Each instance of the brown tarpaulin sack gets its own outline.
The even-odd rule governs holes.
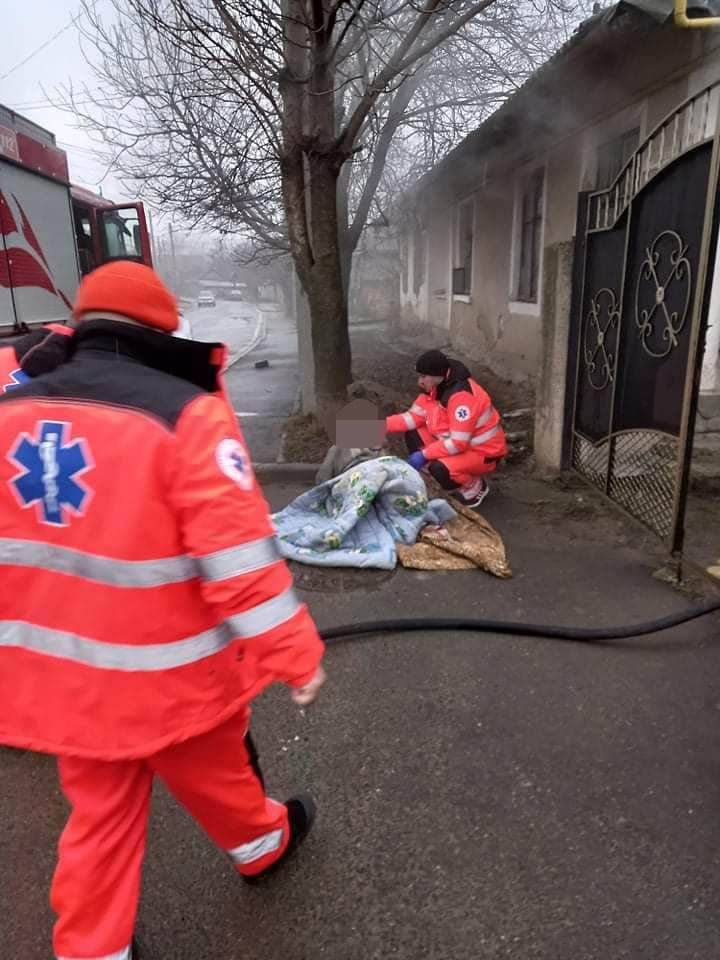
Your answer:
[[[416,544],[411,546],[397,544],[398,559],[404,567],[422,570],[449,570],[482,569],[498,577],[507,578],[512,577],[512,571],[507,561],[504,543],[498,532],[479,514],[455,501],[449,500],[458,517],[441,527],[426,527],[421,533]]]

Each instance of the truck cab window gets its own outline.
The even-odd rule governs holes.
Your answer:
[[[92,233],[92,229],[89,210],[74,205],[73,212],[78,256],[81,274],[85,275],[93,270],[96,265]]]
[[[104,254],[106,260],[119,259],[132,259],[141,261],[143,256],[142,249],[140,223],[137,209],[133,207],[99,211],[98,218],[101,225],[101,235]]]

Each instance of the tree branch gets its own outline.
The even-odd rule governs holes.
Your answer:
[[[430,21],[431,16],[441,4],[443,0],[426,0],[425,5],[417,17],[412,27],[399,45],[386,67],[373,78],[355,110],[339,140],[340,149],[347,153],[351,150],[370,111],[385,87],[399,72],[398,68]]]
[[[388,116],[376,143],[370,171],[363,190],[348,237],[349,248],[354,250],[362,233],[386,163],[388,152],[396,132],[403,119],[406,110],[421,81],[421,70],[405,81],[398,90],[390,106]]]

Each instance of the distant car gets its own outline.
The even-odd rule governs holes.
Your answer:
[[[235,301],[246,301],[248,298],[248,290],[247,285],[237,285],[230,290],[228,294],[228,299]]]
[[[203,291],[199,296],[197,302],[198,307],[215,307],[216,303],[215,297],[213,293],[208,291]]]

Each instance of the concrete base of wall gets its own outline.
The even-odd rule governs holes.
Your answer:
[[[709,393],[701,394],[698,401],[698,412],[696,422],[696,431],[699,433],[720,432],[720,392]]]
[[[566,383],[572,287],[573,243],[568,241],[545,248],[544,257],[543,310],[541,364],[537,387],[534,453],[539,468],[545,472],[562,470],[563,433],[566,404]]]

